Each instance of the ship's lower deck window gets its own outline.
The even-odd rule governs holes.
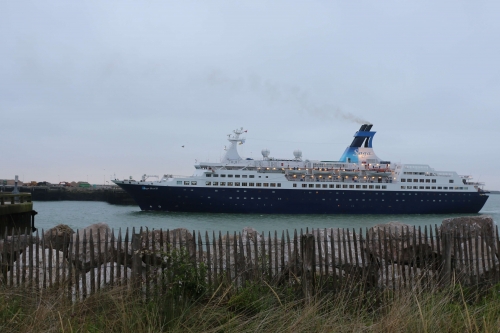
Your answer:
[[[362,185],[362,188],[365,189],[367,188],[367,185]]]
[[[281,187],[281,183],[279,183],[278,182],[277,187]]]
[[[314,186],[314,184],[308,184],[309,189],[310,188],[313,188]]]
[[[190,182],[188,181],[184,181],[184,185],[190,185]]]
[[[213,186],[218,186],[218,182],[213,182]]]
[[[191,181],[191,185],[197,185],[197,181]]]
[[[337,183],[336,188],[341,188],[341,186],[342,185],[338,184]]]
[[[247,175],[242,175],[242,178],[247,178]]]
[[[211,183],[212,182],[208,181],[207,180],[206,185],[211,185]]]
[[[229,186],[233,186],[233,183],[232,182],[228,182],[227,185]]]
[[[302,184],[302,187],[305,188],[307,187],[307,184]]]
[[[263,186],[265,187],[269,187],[269,184],[268,183],[264,183]]]
[[[263,185],[260,183],[256,183],[257,188],[258,187],[261,187]]]
[[[386,185],[382,185],[382,189],[387,189],[387,186]]]
[[[235,186],[240,186],[240,183],[239,182],[235,182]]]
[[[182,181],[177,181],[177,185],[181,185],[182,183]]]
[[[213,175],[211,174],[206,174],[206,177],[211,177]]]
[[[297,187],[297,184],[295,183],[294,182],[293,187]]]
[[[220,186],[224,186],[227,184],[224,182],[220,182]]]
[[[272,183],[271,182],[270,187],[276,187],[276,183]]]
[[[255,185],[252,181],[251,183],[250,181],[249,186],[253,187]]]
[[[219,175],[217,174],[213,174],[213,177],[219,177]]]
[[[249,175],[249,178],[254,178],[254,175]]]
[[[244,182],[243,181],[242,186],[246,186],[249,184],[246,182]]]

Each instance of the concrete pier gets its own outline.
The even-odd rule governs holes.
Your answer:
[[[13,230],[21,230],[21,232],[27,231],[29,233],[34,232],[36,229],[34,225],[34,216],[38,213],[33,210],[33,205],[31,197],[31,193],[21,193],[15,194],[2,192],[4,193],[0,193],[0,237],[6,233],[11,234]]]

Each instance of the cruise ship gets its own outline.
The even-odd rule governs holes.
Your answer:
[[[354,138],[338,161],[327,160],[323,161],[303,159],[301,150],[295,150],[292,158],[272,158],[268,149],[262,149],[262,159],[243,158],[238,154],[237,146],[245,143],[245,131],[241,127],[228,136],[229,145],[220,163],[201,162],[196,164],[193,176],[184,177],[166,174],[162,177],[143,175],[140,180],[128,179],[112,181],[131,195],[142,210],[181,212],[284,214],[437,214],[478,213],[488,199],[488,193],[482,189],[484,184],[473,181],[472,177],[460,175],[453,171],[437,171],[425,164],[402,164],[380,159],[375,153],[372,145],[375,133],[371,124],[365,124],[354,134]]]

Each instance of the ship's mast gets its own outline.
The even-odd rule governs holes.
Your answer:
[[[245,141],[244,137],[240,139],[240,135],[247,132],[245,129],[244,131],[242,126],[240,129],[237,129],[232,132],[235,134],[228,134],[228,139],[227,139],[230,143],[230,147],[226,149],[226,152],[222,160],[223,163],[235,163],[242,160],[242,159],[239,155],[237,149],[237,145],[239,144],[243,144]]]

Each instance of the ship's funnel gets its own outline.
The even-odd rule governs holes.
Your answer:
[[[373,150],[372,145],[373,138],[376,132],[372,132],[371,129],[374,126],[370,124],[364,124],[359,128],[361,129],[354,134],[354,139],[349,147],[347,147],[344,153],[340,159],[341,162],[353,162],[351,163],[365,162],[372,163],[379,160],[375,154]]]

